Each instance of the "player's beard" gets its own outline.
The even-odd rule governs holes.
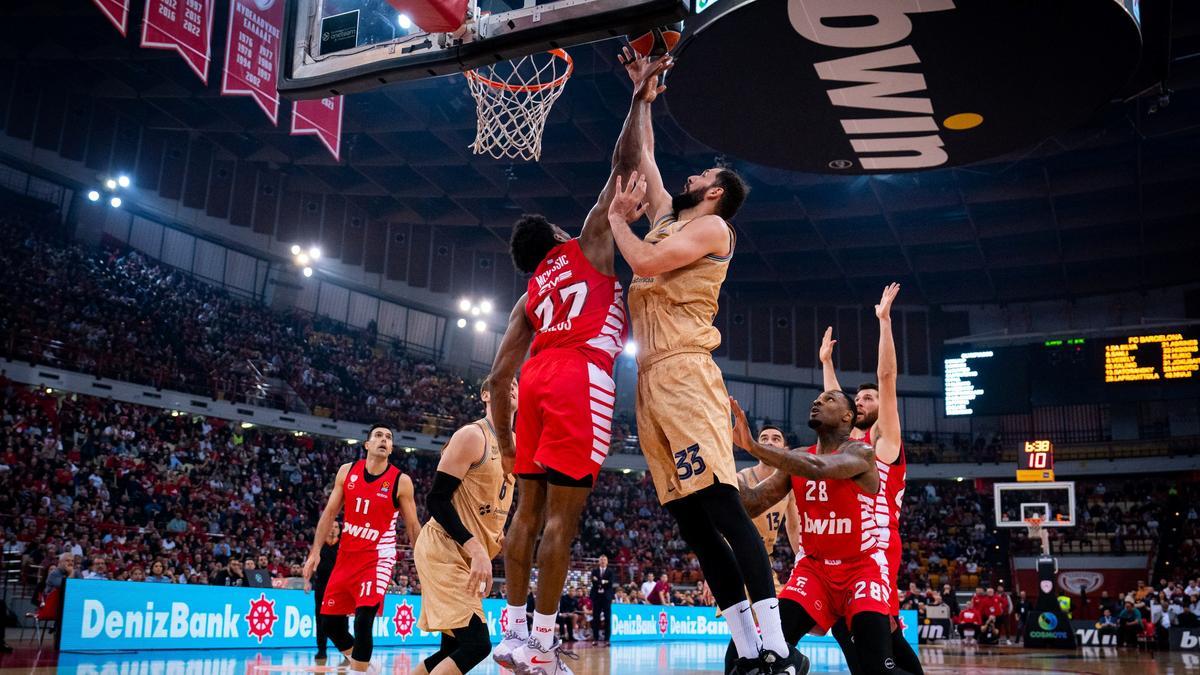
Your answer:
[[[673,196],[671,207],[674,215],[677,219],[681,211],[689,209],[698,205],[703,201],[705,192],[707,188],[699,188],[689,192],[683,192]]]
[[[867,413],[857,418],[855,422],[854,427],[862,431],[867,431],[873,427],[878,418],[878,412],[873,413]]]

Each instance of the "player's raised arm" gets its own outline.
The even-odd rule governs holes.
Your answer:
[[[397,480],[396,489],[396,502],[405,525],[410,545],[415,546],[420,533],[421,527],[418,518],[415,502],[415,492],[413,482],[410,476],[403,473]]]
[[[644,202],[649,187],[639,173],[633,172],[626,183],[617,177],[617,193],[609,209],[609,219],[615,242],[636,276],[651,277],[686,266],[708,255],[726,255],[731,247],[729,228],[719,216],[711,215],[698,217],[677,233],[654,244],[641,240],[630,228],[630,223],[644,213],[648,205]]]
[[[879,304],[875,305],[875,312],[880,324],[877,374],[880,398],[877,425],[877,437],[872,438],[878,459],[888,464],[892,464],[898,459],[902,441],[902,435],[898,407],[897,382],[898,368],[890,313],[893,302],[900,289],[899,284],[893,283],[884,288]]]
[[[824,332],[821,345],[819,351],[819,360],[822,365],[823,377],[823,391],[841,390],[832,361],[833,349],[837,341],[832,336],[832,326],[828,326]]]
[[[870,445],[856,441],[847,441],[840,446],[840,453],[828,455],[818,455],[774,448],[760,444],[750,435],[748,422],[744,412],[731,396],[730,400],[735,419],[733,437],[735,445],[743,448],[765,464],[791,475],[797,475],[812,479],[843,479],[854,478],[870,470],[874,459],[874,452]]]
[[[636,169],[646,178],[647,188],[646,200],[648,204],[647,212],[650,217],[652,225],[671,211],[672,196],[665,188],[655,160],[655,141],[653,129],[652,115],[648,114],[642,117],[641,152],[640,161]],[[638,67],[637,54],[628,46],[623,49],[622,60],[635,87],[642,81]],[[661,93],[666,87],[659,86],[656,93]]]
[[[509,394],[518,369],[530,347],[534,332],[525,313],[527,294],[523,294],[516,303],[509,317],[509,322],[496,355],[488,380],[495,430],[505,472],[511,475],[515,458],[512,429],[513,412]]]
[[[315,569],[320,557],[320,551],[343,505],[343,484],[351,466],[349,462],[340,467],[335,477],[331,493],[323,510],[315,530],[313,543],[303,568],[303,576],[307,583]]]
[[[467,529],[452,502],[453,497],[470,468],[484,459],[487,448],[483,431],[476,423],[459,428],[447,443],[442,452],[437,468],[432,488],[427,497],[427,507],[430,515],[471,558],[468,587],[461,591],[474,595],[481,595],[491,586],[492,580],[491,558],[482,542]]]
[[[738,474],[739,492],[743,503],[749,515],[753,518],[759,516],[787,496],[791,488],[790,478],[784,472],[776,470],[766,479],[751,488],[744,474]]]
[[[614,272],[612,231],[607,222],[608,209],[616,190],[615,180],[618,176],[625,175],[638,168],[642,156],[643,134],[650,126],[650,105],[665,88],[658,84],[658,75],[670,68],[672,61],[668,55],[655,61],[645,58],[635,59],[625,67],[634,81],[634,90],[629,112],[615,147],[612,159],[612,171],[596,203],[588,213],[580,237],[580,246],[591,263],[601,272],[608,274]]]

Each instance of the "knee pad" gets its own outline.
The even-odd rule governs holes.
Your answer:
[[[487,627],[477,616],[473,616],[471,622],[464,628],[455,630],[455,638],[458,644],[458,648],[450,657],[458,667],[461,672],[466,673],[487,658],[491,651],[491,644],[490,637]]]
[[[356,661],[363,662],[369,662],[373,651],[373,638],[372,631],[373,623],[379,609],[379,605],[368,607],[357,607],[354,618],[354,637],[351,658]]]
[[[354,638],[350,635],[348,621],[348,617],[344,616],[328,615],[322,615],[321,618],[325,633],[338,651],[343,652],[353,646],[354,642]]]

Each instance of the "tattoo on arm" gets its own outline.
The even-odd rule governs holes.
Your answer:
[[[757,517],[769,509],[786,496],[790,486],[790,479],[786,474],[780,471],[776,471],[764,481],[753,487],[744,487],[747,483],[744,477],[739,476],[739,485],[744,506],[751,517]]]

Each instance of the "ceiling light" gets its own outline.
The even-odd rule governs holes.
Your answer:
[[[459,300],[458,306],[461,311],[466,312],[470,310],[472,306],[471,300],[464,298]]]
[[[92,190],[87,193],[87,197],[90,201],[95,202],[99,200],[100,196],[99,192],[95,190]]]
[[[292,256],[296,256],[300,254],[302,250],[298,244],[293,244],[290,249]]]
[[[474,325],[475,331],[481,333],[487,329],[487,325],[485,321],[479,319]]]
[[[120,175],[117,180],[120,187],[124,188],[128,188],[131,183],[130,178],[126,175]]]
[[[308,278],[312,276],[313,274],[313,269],[310,267],[305,266],[307,267],[304,267],[303,272],[304,277]]]
[[[406,30],[410,29],[413,25],[411,19],[405,14],[399,14],[397,18],[397,22],[400,28]]]
[[[105,181],[105,187],[110,190],[114,190],[117,186],[117,182],[113,179],[110,178]]]
[[[467,324],[467,320],[464,318],[459,318],[456,323],[457,327],[461,328],[465,328]]]
[[[110,200],[110,205],[114,208],[118,208],[122,205],[122,201],[120,197],[113,196]]]
[[[314,246],[309,249],[308,254],[312,260],[319,260],[322,254],[322,253],[319,247]]]
[[[480,304],[480,308],[484,314],[490,314],[493,310],[493,305],[491,301],[487,300],[483,300]]]

